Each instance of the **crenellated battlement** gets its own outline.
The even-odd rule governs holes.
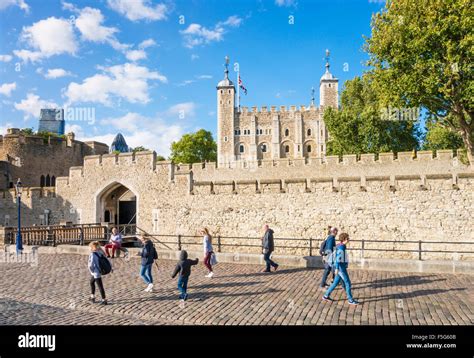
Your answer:
[[[290,106],[269,106],[271,107],[266,106],[256,107],[258,106],[248,107],[246,106],[242,107],[240,112],[236,111],[236,115],[247,116],[247,115],[276,114],[281,114],[285,115],[289,113],[308,112],[319,113],[320,108],[315,106],[308,106],[302,105],[300,106],[292,105]]]

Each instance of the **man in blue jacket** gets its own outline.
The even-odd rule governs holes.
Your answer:
[[[322,299],[325,301],[331,301],[330,296],[331,292],[335,289],[342,279],[346,292],[348,298],[349,304],[353,305],[357,305],[360,303],[358,301],[354,300],[351,291],[351,282],[347,271],[348,263],[348,257],[346,251],[346,246],[349,241],[349,235],[346,233],[340,233],[339,238],[340,244],[336,248],[336,252],[334,264],[336,278],[332,284],[328,289],[324,295]]]
[[[272,260],[271,259],[272,252],[274,251],[274,240],[273,235],[274,231],[266,224],[264,227],[265,234],[262,240],[262,249],[264,257],[264,261],[266,262],[266,269],[262,272],[271,272],[271,267],[273,267],[275,271],[276,271],[279,265]]]

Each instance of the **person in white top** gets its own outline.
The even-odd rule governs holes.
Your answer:
[[[110,258],[109,249],[112,248],[112,258],[114,258],[116,250],[120,250],[121,249],[122,239],[122,235],[118,232],[117,228],[113,227],[109,242],[105,247],[105,251],[108,258]]]
[[[210,278],[214,275],[211,263],[211,259],[213,254],[212,240],[212,236],[210,234],[208,229],[204,227],[201,233],[203,236],[203,248],[205,257],[204,258],[204,264],[209,271],[208,275],[205,276],[209,278]]]

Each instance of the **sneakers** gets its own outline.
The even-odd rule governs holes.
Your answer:
[[[359,302],[355,300],[349,300],[349,304],[354,305],[359,305]]]
[[[144,291],[147,292],[152,292],[153,288],[153,283],[150,283]]]
[[[325,294],[322,298],[323,301],[330,301],[328,302],[333,301],[329,296],[325,296]]]
[[[274,267],[274,271],[278,271],[277,270],[279,266],[277,263]]]
[[[100,305],[107,305],[107,300],[103,299],[102,301],[101,299]]]
[[[89,300],[91,303],[95,303],[95,296],[92,296],[92,294],[89,298]]]
[[[204,277],[211,278],[212,278],[214,274],[215,273],[211,272],[209,273]]]
[[[323,285],[318,286],[321,288],[329,287],[330,285],[326,283]]]

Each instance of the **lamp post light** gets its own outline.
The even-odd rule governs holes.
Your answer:
[[[22,253],[23,247],[22,243],[21,228],[21,203],[22,185],[19,177],[15,186],[16,194],[17,198],[18,214],[18,227],[16,239],[16,249],[17,255]]]

